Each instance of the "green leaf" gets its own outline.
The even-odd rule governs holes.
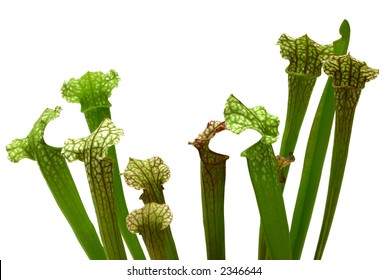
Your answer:
[[[298,193],[293,215],[290,233],[292,246],[293,259],[300,259],[313,211],[318,190],[323,167],[331,133],[334,116],[334,95],[331,76],[327,81],[316,112],[309,136],[305,154],[301,179]],[[350,27],[348,22],[344,20],[340,27],[340,33],[342,37],[333,43],[335,55],[342,55],[346,53],[348,48],[350,36]]]
[[[379,73],[379,70],[368,67],[366,63],[358,60],[353,57],[349,54],[345,55],[337,56],[332,56],[324,62],[323,68],[325,73],[333,78],[333,84],[334,88],[361,89],[365,88],[365,83],[377,77]]]
[[[200,166],[203,221],[205,235],[207,254],[207,259],[212,260],[225,260],[225,237],[224,214],[224,200],[226,173],[226,160],[230,157],[212,151],[209,147],[211,139],[218,133],[226,129],[225,122],[216,121],[212,121],[207,124],[206,129],[192,142],[189,143],[198,149],[201,161]]]
[[[65,143],[62,153],[67,160],[71,162],[76,160],[85,161],[87,164],[91,158],[95,159],[99,161],[103,160],[107,157],[108,153],[108,148],[118,143],[120,139],[124,134],[123,130],[116,127],[111,120],[106,118],[101,124],[99,128],[91,134],[86,137],[78,139],[68,139]]]
[[[135,210],[128,215],[127,220],[127,224],[128,230],[134,233],[139,233],[142,235],[146,234],[146,231],[149,231],[150,233],[154,233],[158,231],[161,231],[168,227],[172,221],[173,215],[168,205],[162,204],[152,203],[148,203],[142,209]]]
[[[64,83],[62,87],[62,95],[68,102],[73,103],[80,103],[82,112],[101,107],[112,107],[108,99],[111,95],[113,89],[117,87],[120,80],[117,72],[111,69],[108,73],[98,72],[88,72],[78,79],[71,78],[69,81]]]
[[[349,55],[331,56],[324,64],[324,71],[333,78],[334,95],[336,116],[335,121],[335,131],[330,175],[327,198],[321,230],[318,243],[315,254],[315,259],[321,259],[327,242],[334,217],[345,171],[354,117],[357,104],[362,90],[367,82],[377,77],[379,70],[368,67],[365,62],[360,61]]]
[[[109,147],[117,144],[123,133],[122,129],[116,128],[112,121],[106,118],[97,129],[97,130],[86,137],[78,139],[70,139],[66,141],[62,153],[64,157],[70,161],[79,160],[84,162],[87,175],[100,230],[102,242],[104,246],[105,253],[108,259],[126,259],[126,254],[123,245],[117,221],[113,178],[113,164],[111,159],[107,157]]]
[[[164,189],[163,184],[169,180],[170,176],[170,170],[160,157],[152,157],[148,159],[141,160],[130,158],[124,173],[125,182],[136,189],[144,191],[140,197],[144,204],[152,203],[165,204],[165,198],[163,192]],[[178,259],[178,255],[172,233],[171,229],[169,226],[165,232],[166,242],[165,247],[167,259]]]
[[[111,104],[108,99],[111,95],[112,91],[118,84],[120,80],[117,73],[111,69],[108,73],[96,72],[88,72],[78,80],[73,78],[63,84],[62,89],[62,95],[67,101],[81,104],[81,110],[84,114],[90,133],[96,130],[105,118],[111,119],[111,115],[110,108]],[[121,233],[128,248],[133,258],[137,260],[144,260],[145,256],[136,235],[130,233],[126,228],[125,219],[128,214],[128,211],[124,195],[118,162],[115,147],[113,146],[109,148],[109,156],[113,162],[113,166],[115,202],[117,211],[117,217]]]
[[[310,76],[317,77],[321,75],[321,69],[323,61],[329,57],[333,52],[333,45],[321,45],[317,43],[311,39],[305,34],[305,35],[296,39],[286,35],[287,34],[282,34],[277,43],[280,47],[280,52],[283,58],[288,59],[290,63],[286,70],[287,74],[298,75],[305,75]]]
[[[239,134],[247,129],[253,129],[259,132],[262,136],[262,142],[266,144],[272,144],[277,140],[278,136],[278,131],[279,121],[278,117],[268,114],[264,107],[260,106],[255,107],[250,109],[243,105],[235,96],[231,95],[228,99],[224,111],[225,121],[228,128],[234,133]]]
[[[62,108],[58,106],[54,110],[50,109],[46,109],[35,123],[31,131],[27,137],[22,139],[16,139],[12,141],[12,143],[7,146],[6,149],[8,153],[8,159],[12,162],[18,162],[22,159],[27,158],[32,160],[36,160],[39,156],[44,148],[49,147],[44,140],[44,133],[45,129],[49,122],[59,117]]]
[[[58,206],[67,220],[82,247],[87,255],[91,259],[106,259],[101,243],[95,229],[86,212],[68,167],[66,161],[61,154],[61,149],[47,145],[44,140],[44,132],[48,123],[59,116],[61,108],[57,107],[53,110],[47,108],[35,123],[31,131],[27,137],[22,139],[16,139],[6,147],[9,160],[13,162],[19,162],[21,159],[26,158],[36,161],[45,180]]]
[[[124,172],[124,176],[126,184],[138,190],[144,190],[144,194],[142,196],[144,203],[152,202],[157,202],[161,204],[165,203],[163,192],[163,185],[169,180],[170,176],[170,171],[167,165],[163,161],[160,157],[152,157],[146,160],[142,160],[131,158],[130,157],[129,162]]]
[[[84,113],[90,132],[94,131],[99,125],[104,118],[111,118],[110,108],[111,104],[108,99],[111,95],[113,89],[117,87],[120,80],[117,72],[111,69],[108,73],[98,72],[88,72],[78,79],[72,78],[63,84],[61,89],[63,98],[70,103],[78,103],[82,106],[80,111]]]
[[[321,70],[323,61],[333,54],[333,45],[321,45],[312,40],[306,35],[295,39],[283,34],[279,39],[277,45],[280,45],[280,52],[283,58],[288,59],[290,63],[286,70],[288,74],[288,102],[286,120],[280,148],[280,156],[286,156],[295,152],[296,145],[303,122],[309,103],[311,95],[317,79],[321,74]],[[284,177],[288,175],[289,167],[284,170]]]
[[[291,259],[292,256],[290,246],[289,231],[284,203],[282,195],[282,190],[277,165],[277,161],[271,144],[276,141],[278,134],[278,128],[279,122],[278,118],[267,113],[263,107],[256,107],[249,109],[232,95],[227,100],[224,112],[227,127],[232,131],[237,134],[247,129],[254,129],[261,133],[262,137],[260,141],[253,145],[249,148],[242,152],[242,156],[247,158],[248,167],[251,180],[254,190],[261,218],[261,223],[265,237],[270,258],[275,259]]]
[[[242,155],[246,157],[250,176],[253,186],[261,218],[261,222],[270,259],[291,259],[292,255],[290,247],[289,229],[287,219],[284,202],[282,195],[282,189],[278,172],[277,161],[272,146],[259,141],[255,144],[244,151]]]
[[[142,208],[131,212],[127,217],[126,221],[128,230],[133,233],[139,233],[142,237],[152,260],[163,260],[167,259],[167,243],[166,230],[172,221],[173,215],[169,208],[169,206],[164,204],[160,204],[152,202],[147,204]]]

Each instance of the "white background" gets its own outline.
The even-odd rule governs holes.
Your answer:
[[[125,268],[133,263],[118,262],[111,264],[89,262],[51,196],[35,162],[26,159],[15,165],[7,160],[5,146],[15,138],[24,138],[45,108],[64,107],[61,116],[46,128],[46,143],[61,147],[66,139],[86,136],[88,131],[78,104],[67,104],[61,97],[60,89],[63,82],[73,77],[80,77],[87,71],[107,71],[114,68],[122,79],[111,98],[113,120],[117,126],[124,129],[125,135],[117,146],[121,170],[125,167],[129,157],[143,159],[153,156],[161,156],[171,169],[171,180],[164,185],[166,200],[174,214],[172,229],[181,260],[179,264],[208,267],[215,266],[204,261],[206,257],[201,215],[199,171],[199,157],[194,147],[188,145],[211,119],[222,120],[225,101],[232,92],[248,107],[263,105],[272,114],[280,116],[282,133],[286,111],[287,93],[287,77],[284,71],[288,62],[281,58],[276,41],[282,33],[297,37],[307,34],[320,44],[327,44],[339,38],[338,29],[343,19],[348,19],[352,30],[349,50],[351,55],[380,70],[380,76],[366,85],[357,108],[346,172],[336,216],[322,263],[311,262],[318,237],[325,200],[330,155],[329,151],[313,218],[301,263],[290,262],[262,263],[266,279],[288,276],[322,279],[330,275],[371,277],[382,274],[387,252],[385,157],[386,122],[385,39],[386,19],[382,1],[160,1],[2,1],[0,5],[0,66],[2,131],[0,135],[0,220],[0,258],[9,279],[19,279],[28,275],[34,279],[47,279],[52,275],[59,279],[84,275],[100,279],[107,276],[117,279],[126,279]],[[239,157],[240,152],[261,138],[256,132],[250,131],[237,136],[229,132],[220,133],[213,141],[211,149],[229,155],[226,191],[226,250],[228,261],[218,265],[256,265],[258,213],[244,158]],[[317,83],[295,153],[296,159],[284,194],[289,220],[293,210],[303,158],[305,142],[326,77],[324,73]],[[91,218],[95,221],[92,205],[82,163],[70,163],[80,192]],[[140,208],[143,204],[138,199],[140,192],[124,187],[129,210]],[[274,147],[278,152],[280,140]]]

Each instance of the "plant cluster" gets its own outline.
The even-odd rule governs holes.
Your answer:
[[[228,98],[224,110],[224,121],[209,121],[206,127],[191,144],[199,151],[203,223],[208,259],[226,260],[224,213],[224,198],[226,182],[226,163],[230,156],[214,152],[209,147],[211,139],[224,130],[239,134],[248,129],[257,130],[262,137],[253,145],[242,152],[241,156],[246,158],[251,181],[255,193],[260,219],[258,259],[300,259],[313,211],[332,128],[334,123],[333,145],[329,183],[324,216],[314,259],[322,258],[336,210],[345,170],[356,106],[365,83],[377,77],[379,71],[369,67],[347,53],[350,34],[349,24],[345,19],[340,28],[341,38],[328,45],[320,45],[305,35],[296,39],[284,34],[278,40],[281,56],[290,61],[286,71],[288,75],[288,106],[279,155],[275,153],[272,145],[279,139],[279,119],[261,106],[247,107],[233,95]],[[71,79],[63,84],[61,91],[64,99],[72,103],[79,103],[90,132],[87,136],[77,139],[68,139],[61,148],[52,147],[44,141],[44,132],[48,123],[60,115],[61,108],[46,109],[35,123],[27,137],[13,140],[6,148],[10,162],[17,162],[24,158],[35,160],[54,198],[89,259],[127,259],[125,244],[133,259],[145,259],[144,251],[138,239],[139,234],[143,240],[150,259],[162,259],[175,260],[179,258],[172,232],[173,208],[166,203],[163,192],[164,185],[169,180],[170,170],[160,157],[141,159],[130,158],[124,172],[120,172],[115,148],[123,134],[123,130],[115,126],[111,117],[109,97],[120,81],[118,74],[112,70],[107,73],[97,72],[88,72],[79,79]],[[303,168],[292,220],[289,226],[283,195],[290,166],[295,159],[293,154],[315,84],[323,71],[329,76],[320,100],[310,132],[304,157]],[[83,162],[98,223],[98,230],[92,223],[85,209],[67,163],[78,160]],[[143,202],[144,207],[129,212],[124,196],[122,177],[127,185],[141,192],[140,198]]]

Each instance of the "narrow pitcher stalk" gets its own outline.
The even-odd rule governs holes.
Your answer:
[[[335,108],[335,127],[330,176],[326,203],[323,221],[315,254],[315,259],[321,260],[332,224],[342,184],[348,153],[353,123],[356,107],[358,103],[362,89],[365,87],[365,83],[377,77],[379,72],[378,70],[368,67],[365,62],[357,60],[348,54],[341,56],[331,56],[324,64],[324,70],[326,74],[333,77],[333,81]]]
[[[61,109],[59,106],[54,109],[46,109],[35,123],[31,131],[26,138],[13,140],[6,148],[9,160],[13,162],[19,162],[21,159],[26,158],[36,161],[45,180],[58,206],[67,220],[84,251],[90,259],[106,259],[104,251],[96,231],[85,209],[66,161],[61,152],[62,148],[53,147],[47,144],[44,139],[44,132],[48,123],[59,116]]]
[[[316,112],[310,132],[304,158],[303,168],[293,215],[290,233],[292,247],[293,259],[300,259],[302,254],[303,248],[309,227],[313,211],[318,190],[331,133],[334,117],[334,91],[332,83],[333,78],[329,77],[327,81]],[[344,20],[341,25],[339,31],[342,37],[333,42],[334,50],[334,55],[343,55],[347,53],[350,36],[350,27],[348,21]]]
[[[62,97],[71,103],[79,103],[81,106],[81,110],[84,114],[90,133],[96,130],[105,118],[111,119],[111,112],[110,110],[111,104],[108,100],[112,93],[112,90],[118,86],[120,79],[116,71],[111,70],[107,73],[99,72],[88,72],[78,79],[73,78],[63,84],[62,89]],[[138,240],[137,236],[129,232],[126,227],[125,219],[128,215],[128,211],[124,195],[116,151],[114,146],[109,148],[108,152],[113,164],[113,170],[114,192],[118,224],[123,238],[133,258],[133,259],[144,260],[145,256]]]
[[[207,259],[212,260],[222,260],[226,259],[225,244],[224,205],[226,170],[226,161],[229,157],[225,155],[214,152],[209,147],[210,140],[218,133],[226,129],[226,122],[212,121],[207,124],[206,129],[190,144],[197,148],[200,158],[200,169],[201,191],[202,205],[203,223],[204,227],[207,253]]]
[[[287,156],[294,153],[299,134],[309,103],[310,98],[317,79],[321,75],[322,61],[333,54],[333,45],[321,45],[312,40],[306,35],[295,39],[284,34],[279,39],[277,45],[279,45],[282,57],[289,60],[289,64],[286,70],[288,77],[288,105],[285,126],[282,138],[280,153],[281,156]],[[286,177],[288,173],[289,167],[284,169],[284,176]]]
[[[108,157],[108,148],[117,143],[123,134],[122,130],[115,127],[111,120],[106,118],[94,132],[86,137],[78,139],[68,139],[62,149],[62,153],[67,160],[72,161],[78,160],[83,161],[88,180],[97,218],[102,241],[107,259],[126,259],[126,255],[121,236],[117,220],[113,176],[113,166],[112,159]]]
[[[272,145],[278,138],[278,131],[279,121],[277,117],[269,114],[264,107],[260,106],[248,108],[235,97],[232,94],[228,99],[224,110],[224,114],[227,127],[233,132],[238,134],[248,129],[253,129],[259,132],[263,136],[258,142],[242,152],[242,156],[246,157],[250,176],[254,191],[261,219],[262,231],[264,235],[265,245],[270,259],[282,260],[292,258],[289,234],[289,229],[278,169],[277,159],[274,153]]]

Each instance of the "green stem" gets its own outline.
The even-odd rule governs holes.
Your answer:
[[[134,188],[144,190],[140,197],[145,205],[150,203],[165,204],[165,200],[163,192],[163,184],[169,180],[170,174],[168,166],[158,157],[153,157],[145,160],[141,160],[130,158],[128,165],[124,172],[124,175],[126,183]],[[164,259],[174,260],[178,260],[178,255],[170,226],[163,231],[165,242],[164,247],[166,255]]]
[[[111,177],[113,165],[110,161],[106,160],[101,161],[94,158],[92,158],[91,162],[85,165],[88,177],[94,205],[97,215],[98,222],[101,234],[101,238],[104,245],[106,256],[110,259],[118,259],[125,260],[126,256],[121,237],[116,216],[114,187],[112,183],[112,177]],[[98,178],[99,173],[103,179]]]
[[[111,95],[111,91],[118,86],[119,79],[118,74],[112,70],[106,74],[99,72],[88,72],[79,79],[71,79],[63,84],[62,91],[63,97],[69,102],[81,104],[81,110],[84,114],[90,132],[95,131],[105,117],[111,119],[111,114],[110,109],[111,105],[108,99]],[[124,195],[117,156],[115,147],[109,147],[109,154],[113,163],[113,174],[116,212],[119,229],[126,244],[134,260],[144,260],[145,256],[138,239],[136,235],[131,233],[127,230],[125,220],[129,212],[126,203]]]
[[[259,132],[262,136],[261,140],[240,154],[247,158],[248,167],[256,198],[261,218],[262,230],[259,231],[265,235],[259,238],[261,244],[264,239],[267,247],[267,254],[271,259],[291,259],[292,255],[290,245],[289,231],[278,169],[277,157],[275,157],[272,145],[278,138],[278,130],[279,122],[278,117],[268,114],[264,107],[260,106],[248,108],[232,95],[228,99],[224,111],[225,120],[228,129],[237,134],[241,133],[247,129],[253,129]],[[266,255],[259,251],[257,255],[261,257]]]
[[[267,243],[266,242],[263,228],[262,223],[260,223],[258,241],[258,260],[265,260],[269,259],[267,247]]]
[[[123,190],[121,175],[119,168],[117,156],[115,146],[109,148],[108,153],[113,162],[113,178],[114,184],[115,204],[117,219],[119,228],[122,236],[133,259],[136,260],[144,260],[146,259],[143,251],[138,239],[138,237],[127,230],[125,219],[129,213],[128,210]]]
[[[293,214],[292,223],[290,233],[293,257],[293,259],[300,259],[308,230],[314,207],[319,185],[323,167],[331,133],[334,116],[334,90],[332,84],[333,79],[329,76],[316,112],[310,133],[305,153],[304,162],[300,184],[296,202]],[[344,20],[340,27],[341,38],[333,43],[335,55],[342,55],[347,52],[350,36],[350,27],[348,22]]]
[[[313,41],[307,35],[294,39],[284,34],[280,38],[277,44],[281,47],[280,51],[282,56],[290,62],[286,70],[288,74],[288,105],[285,126],[280,151],[280,156],[287,156],[294,153],[299,134],[314,86],[317,79],[321,74],[322,61],[327,58],[333,53],[333,45],[320,45]],[[289,166],[284,169],[285,178],[288,175]]]
[[[290,62],[286,70],[288,74],[288,101],[286,121],[280,149],[280,156],[285,157],[294,153],[299,134],[308,106],[311,95],[317,79],[321,74],[322,61],[330,55],[332,51],[332,45],[327,45],[323,46],[318,44],[312,40],[306,35],[295,39],[283,34],[279,39],[277,44],[281,47],[280,51],[282,56]],[[286,166],[281,172],[284,179],[281,181],[282,191],[284,190],[290,166]],[[259,256],[263,256],[267,255],[266,251],[266,246],[264,246],[264,238],[260,238]]]
[[[250,176],[253,186],[259,210],[261,218],[261,223],[267,248],[269,258],[276,260],[292,259],[289,235],[289,231],[284,203],[282,195],[282,190],[279,179],[275,155],[271,145],[264,144],[260,141],[243,152],[242,155],[246,157]],[[259,252],[259,257],[266,256]]]
[[[359,99],[361,90],[357,90],[337,89],[335,92],[335,104],[341,103],[346,107],[336,111],[335,132],[332,156],[331,170],[328,191],[322,227],[315,255],[315,259],[321,259],[329,234],[332,224],[342,184],[348,153],[351,134],[356,105]]]
[[[203,222],[205,235],[207,255],[207,259],[212,260],[225,260],[225,237],[224,214],[224,199],[225,191],[226,169],[226,161],[229,157],[228,156],[216,153],[209,149],[210,140],[215,136],[215,134],[226,129],[225,122],[211,121],[208,124],[204,132],[199,135],[192,144],[198,149],[201,161],[200,164],[201,192],[202,204]]]
[[[128,214],[129,214],[123,190],[122,182],[121,177],[116,150],[114,146],[109,148],[108,152],[109,156],[112,160],[113,166],[113,177],[114,185],[115,205],[118,224],[120,231],[129,250],[134,260],[145,260],[145,256],[142,249],[140,244],[136,235],[131,233],[127,229],[125,220]],[[102,121],[104,117],[109,118],[110,114],[110,109],[106,108],[99,108],[91,111],[85,112],[85,118],[88,124],[90,131],[94,131],[98,127],[97,123]]]
[[[111,158],[107,157],[109,147],[117,143],[123,134],[122,130],[116,128],[110,119],[105,119],[97,129],[97,130],[87,137],[75,140],[71,139],[67,140],[61,153],[70,161],[78,159],[84,162],[85,168],[96,213],[102,241],[107,259],[126,259],[126,255],[118,225],[115,206],[115,198],[113,176],[113,165]]]
[[[286,120],[282,140],[280,152],[280,156],[287,156],[291,153],[294,153],[295,148],[306,111],[308,107],[309,101],[317,78],[312,76],[305,76],[288,74],[288,79],[289,89],[288,100],[288,104]],[[284,169],[284,176],[286,177],[289,169],[288,167]]]
[[[23,139],[16,139],[6,148],[8,152],[10,161],[17,162],[23,158],[29,158],[36,161],[45,180],[58,206],[67,220],[84,251],[90,259],[97,260],[107,259],[96,231],[88,216],[80,197],[74,181],[72,177],[66,161],[61,154],[61,149],[47,145],[44,140],[44,130],[48,122],[59,116],[60,106],[54,110],[46,109],[34,126],[29,135]]]
[[[377,77],[378,71],[367,66],[366,63],[359,61],[347,54],[342,56],[333,56],[324,63],[324,71],[329,75],[333,77],[334,96],[336,116],[334,140],[330,175],[327,198],[319,240],[315,254],[315,259],[319,260],[321,259],[326,245],[336,209],[344,174],[347,159],[354,116],[356,107],[362,90],[367,82]]]
[[[334,104],[333,95],[332,78],[329,78],[326,85],[317,110],[313,123],[309,137],[305,154],[303,167],[299,189],[293,215],[290,233],[292,247],[293,259],[300,259],[311,219],[318,190],[327,149],[328,147],[330,136],[334,115]]]
[[[221,164],[215,164],[213,165],[201,162],[201,192],[202,204],[203,220],[207,252],[207,260],[225,260],[225,239],[224,216],[224,206],[225,184],[225,176],[226,170],[225,161],[222,155],[218,155],[223,158]]]

